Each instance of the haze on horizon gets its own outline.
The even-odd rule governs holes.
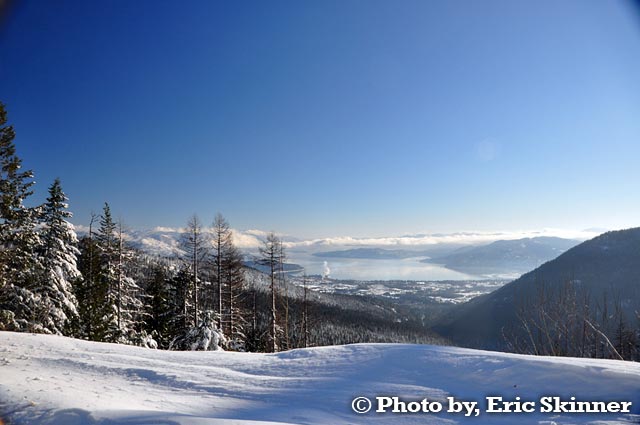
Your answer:
[[[206,225],[219,210],[235,228],[270,230],[309,239],[339,236],[385,237],[419,233],[510,232],[556,228],[574,232],[592,228],[615,229],[637,226],[640,209],[640,119],[640,19],[632,2],[571,1],[389,2],[328,1],[314,4],[286,1],[271,4],[255,1],[236,3],[196,1],[183,5],[145,1],[96,3],[72,0],[57,2],[19,2],[6,12],[0,31],[0,101],[5,103],[17,135],[15,142],[25,167],[36,171],[37,194],[42,200],[52,179],[60,176],[77,224],[87,224],[91,211],[99,213],[105,200],[130,228],[181,227],[195,211]]]

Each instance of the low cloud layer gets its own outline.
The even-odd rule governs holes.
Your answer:
[[[439,244],[454,244],[469,245],[493,242],[499,240],[510,240],[544,236],[580,240],[585,240],[595,237],[601,232],[593,230],[577,231],[558,229],[545,229],[534,231],[496,232],[465,232],[446,234],[429,234],[407,235],[395,237],[357,238],[346,236],[316,239],[297,242],[286,242],[285,246],[289,248],[303,247],[326,246],[362,247],[367,246],[392,248],[397,247],[401,248],[427,246]]]
[[[447,234],[421,234],[385,237],[361,238],[342,236],[304,240],[298,240],[286,235],[280,235],[283,239],[285,248],[318,251],[325,249],[364,247],[400,248],[407,249],[443,244],[472,245],[488,243],[499,240],[510,240],[546,236],[552,236],[583,241],[594,237],[604,231],[596,229],[577,231],[562,229],[541,229],[543,230],[500,232],[463,232]],[[180,240],[183,228],[157,227],[149,230],[127,230],[125,238],[144,250],[166,256],[176,255],[180,253]],[[248,251],[255,251],[261,246],[268,232],[253,229],[244,231],[233,230],[234,244],[241,249]],[[86,234],[89,230],[87,226],[75,225],[76,231],[80,234]],[[213,229],[203,228],[204,234],[211,233]]]

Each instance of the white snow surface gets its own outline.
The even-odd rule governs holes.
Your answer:
[[[0,332],[0,419],[12,424],[246,424],[285,423],[316,424],[368,423],[493,424],[603,424],[640,423],[640,363],[587,359],[539,357],[436,346],[387,344],[362,344],[301,349],[275,354],[216,352],[172,352],[120,345],[84,341],[58,336]],[[537,401],[543,396],[575,397],[579,400],[633,401],[631,413],[582,414],[528,413],[510,414],[482,413],[477,417],[466,418],[459,414],[446,413],[432,414],[422,413],[408,414],[375,413],[375,396],[397,396],[407,400],[441,401],[447,408],[446,397],[477,401],[483,411],[487,395]],[[358,415],[351,410],[351,401],[360,395],[374,400],[374,408],[369,413]]]

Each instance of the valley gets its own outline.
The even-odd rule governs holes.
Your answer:
[[[307,276],[306,280],[298,275],[289,278],[296,285],[302,287],[306,284],[310,290],[322,293],[349,295],[374,296],[396,301],[400,304],[417,304],[421,303],[430,304],[434,303],[441,304],[458,304],[466,302],[478,296],[490,293],[506,284],[510,280],[498,279],[470,280],[433,280],[429,281],[413,280],[347,280],[328,278],[316,275]]]

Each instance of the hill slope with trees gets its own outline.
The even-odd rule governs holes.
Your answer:
[[[581,244],[514,281],[491,293],[454,308],[448,318],[435,328],[455,342],[468,346],[544,354],[638,359],[638,339],[640,303],[640,227],[620,231],[608,232]]]

